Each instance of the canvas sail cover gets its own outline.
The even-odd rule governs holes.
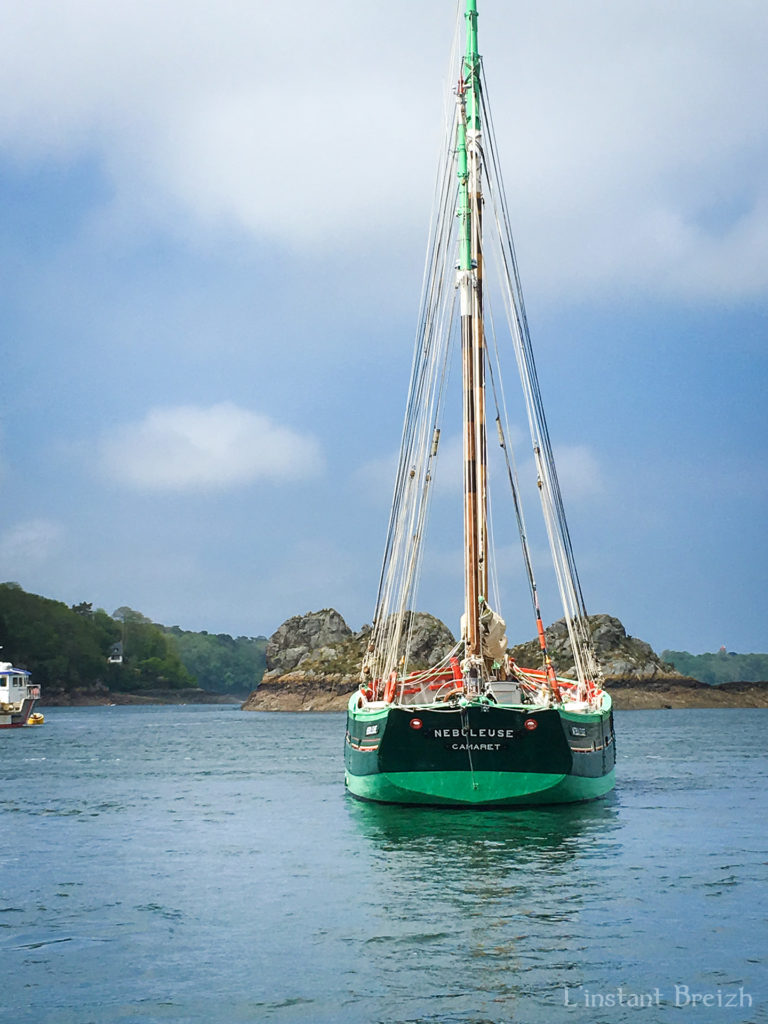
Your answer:
[[[506,624],[502,617],[492,609],[489,605],[485,604],[481,613],[480,619],[482,643],[482,650],[485,661],[491,663],[495,662],[501,664],[507,652],[508,641],[506,633]],[[466,615],[462,615],[461,622],[462,636],[465,636],[466,628]]]

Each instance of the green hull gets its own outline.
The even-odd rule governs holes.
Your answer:
[[[420,772],[382,773],[366,776],[353,776],[346,772],[346,784],[349,792],[360,799],[388,803],[434,806],[446,805],[461,806],[526,806],[587,801],[601,797],[615,787],[615,772],[612,768],[608,774],[599,778],[580,778],[576,776],[501,772],[476,772],[472,778],[468,772],[444,772],[428,773]]]
[[[461,707],[430,706],[417,709],[383,705],[359,707],[353,696],[349,706],[345,750],[345,782],[350,793],[361,799],[386,803],[435,806],[511,807],[586,801],[606,795],[615,785],[615,741],[610,697],[606,694],[600,712],[589,712],[515,705],[489,705],[480,701]]]

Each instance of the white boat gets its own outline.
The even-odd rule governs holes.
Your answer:
[[[10,662],[0,662],[0,728],[12,728],[26,726],[32,715],[34,707],[40,697],[40,687],[32,682],[31,675],[28,671],[14,667]]]

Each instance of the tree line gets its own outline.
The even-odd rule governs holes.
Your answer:
[[[717,652],[694,655],[686,651],[674,651],[666,650],[661,653],[662,660],[671,664],[682,674],[712,685],[730,682],[760,682],[768,680],[768,654],[751,653],[743,654],[721,650]]]
[[[245,695],[257,686],[265,669],[265,637],[232,637],[226,634],[197,633],[154,623],[143,614],[125,606],[110,614],[85,601],[70,607],[64,603],[26,592],[15,582],[0,585],[0,659],[30,671],[34,680],[48,693],[86,691],[102,685],[115,692],[138,692],[157,689],[179,690],[198,686],[213,692]]]

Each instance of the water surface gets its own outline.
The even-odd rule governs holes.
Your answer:
[[[324,1024],[625,1022],[768,1022],[765,823],[768,818],[767,710],[710,710],[617,712],[618,790],[607,799],[583,805],[510,811],[404,809],[359,803],[343,792],[343,715],[242,713],[234,706],[47,709],[44,727],[0,733],[0,954],[6,970],[0,1019],[18,1024],[128,1024],[142,1022]]]

